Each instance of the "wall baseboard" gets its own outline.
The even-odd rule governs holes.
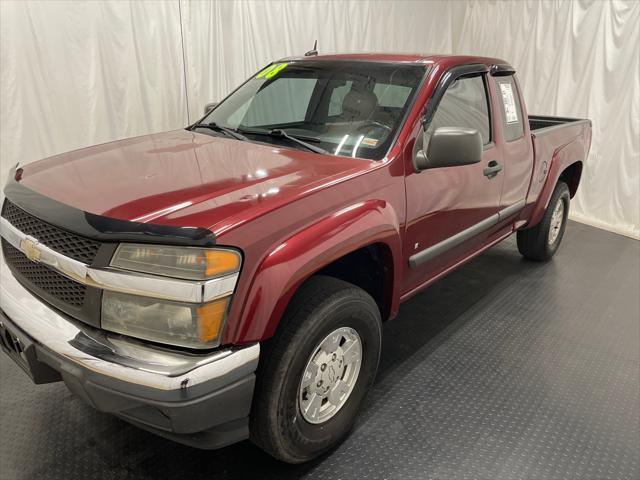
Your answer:
[[[636,240],[640,240],[640,226],[634,226],[632,225],[627,228],[618,227],[601,221],[578,214],[570,213],[569,215],[569,219],[588,225],[631,238]]]

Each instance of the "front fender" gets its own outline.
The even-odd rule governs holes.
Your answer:
[[[257,271],[245,300],[235,340],[238,344],[265,340],[273,335],[290,299],[301,284],[314,273],[339,258],[362,247],[376,243],[383,243],[389,249],[392,265],[386,265],[393,274],[394,279],[400,278],[401,258],[401,240],[398,216],[392,206],[387,201],[375,199],[356,203],[333,213],[316,222],[277,245],[263,260]],[[398,281],[392,281],[388,283],[393,290],[391,297],[391,316],[397,311],[399,300]]]

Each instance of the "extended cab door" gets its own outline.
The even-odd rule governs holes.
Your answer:
[[[502,146],[504,165],[503,175],[504,179],[501,201],[501,223],[513,223],[516,216],[524,206],[533,171],[534,156],[528,121],[516,79],[514,73],[507,75],[498,75],[491,77],[496,99],[496,119],[499,126],[496,130],[498,141]]]
[[[496,147],[492,135],[492,113],[486,73],[460,77],[448,85],[427,128],[427,133],[432,133],[439,127],[463,127],[476,129],[481,133],[484,145],[481,163],[468,165],[427,169],[420,172],[411,167],[407,167],[406,184],[407,206],[407,219],[404,250],[405,260],[408,264],[404,281],[404,294],[408,293],[465,258],[482,246],[486,239],[490,228],[495,226],[503,181],[501,150]],[[419,133],[414,150],[426,147]]]

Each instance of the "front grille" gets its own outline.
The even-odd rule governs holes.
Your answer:
[[[2,239],[2,247],[4,256],[6,261],[22,279],[27,281],[31,286],[70,306],[77,308],[82,308],[84,301],[87,287],[58,273],[42,264],[36,263],[30,260],[21,252],[15,248],[4,239]]]
[[[35,238],[48,247],[66,256],[87,264],[91,264],[97,254],[100,247],[100,242],[85,238],[55,227],[31,215],[18,207],[6,198],[2,210],[2,217],[6,218],[9,222],[22,232]]]

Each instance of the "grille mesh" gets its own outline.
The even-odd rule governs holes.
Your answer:
[[[6,198],[2,211],[2,217],[6,218],[9,222],[22,232],[35,238],[48,247],[64,255],[79,261],[89,264],[94,260],[100,246],[100,242],[85,238],[65,231],[49,224],[29,214],[15,205]]]
[[[66,277],[50,269],[44,265],[33,262],[27,258],[24,254],[2,239],[2,248],[6,262],[13,267],[17,273],[35,287],[57,299],[73,307],[81,308],[84,302],[86,290],[85,286]]]

